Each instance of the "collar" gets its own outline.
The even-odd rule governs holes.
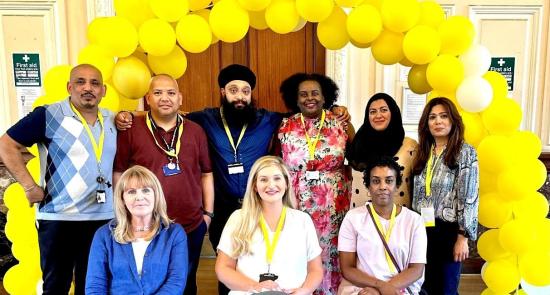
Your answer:
[[[60,103],[62,112],[65,117],[76,117],[70,106],[70,96],[68,96],[65,100],[58,102]],[[100,107],[99,110],[99,111],[104,118],[110,117],[110,111],[106,109]]]

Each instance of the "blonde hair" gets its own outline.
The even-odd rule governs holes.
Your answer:
[[[150,241],[160,228],[161,224],[167,228],[172,221],[168,218],[166,201],[159,180],[153,173],[143,166],[135,165],[128,169],[123,173],[118,181],[114,190],[114,199],[115,217],[116,225],[113,232],[114,239],[118,242],[124,244],[131,242],[135,240],[131,222],[132,216],[125,204],[123,198],[124,193],[130,184],[146,187],[150,187],[154,193],[154,205],[152,217],[152,227],[149,235],[144,238]]]
[[[241,216],[241,222],[232,234],[232,245],[234,250],[231,256],[236,257],[243,255],[252,254],[250,247],[253,235],[259,226],[259,222],[262,210],[262,204],[261,199],[255,189],[256,185],[258,172],[264,168],[273,166],[278,168],[282,173],[286,182],[287,187],[282,199],[283,205],[290,208],[294,208],[295,199],[293,190],[291,186],[290,175],[288,169],[281,158],[273,156],[265,156],[258,159],[253,165],[250,172],[247,183],[247,188],[243,200],[242,208],[240,212]]]

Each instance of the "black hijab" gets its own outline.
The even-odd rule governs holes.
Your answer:
[[[346,150],[346,157],[353,168],[359,171],[364,171],[368,163],[383,156],[388,156],[393,158],[402,145],[404,139],[405,133],[402,122],[401,112],[394,99],[389,95],[385,93],[375,93],[369,100],[366,107],[365,112],[364,122],[357,132],[351,144]],[[382,131],[376,131],[371,125],[369,121],[369,110],[371,103],[380,99],[384,100],[388,106],[391,113],[391,118],[387,128]]]

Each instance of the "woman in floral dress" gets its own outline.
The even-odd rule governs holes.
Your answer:
[[[299,73],[286,79],[281,85],[280,90],[287,107],[297,114],[283,120],[278,135],[282,157],[289,168],[292,178],[292,183],[297,199],[297,208],[310,214],[315,225],[322,249],[322,255],[323,267],[325,271],[322,284],[313,294],[336,294],[341,278],[341,273],[339,268],[337,247],[338,231],[344,217],[350,206],[351,190],[351,171],[344,166],[344,160],[346,144],[351,141],[354,135],[353,125],[336,121],[336,115],[328,110],[336,100],[338,93],[338,87],[331,79],[323,75]]]

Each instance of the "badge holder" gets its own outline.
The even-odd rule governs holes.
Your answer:
[[[180,170],[179,164],[175,163],[172,162],[172,159],[170,159],[170,162],[162,167],[164,175],[167,176],[171,176],[176,175],[181,173],[181,168]]]
[[[423,219],[424,223],[426,227],[435,227],[435,211],[433,207],[422,207],[421,210],[421,215]]]
[[[235,174],[239,174],[244,173],[244,165],[242,162],[238,162],[237,159],[237,155],[235,152],[234,157],[235,162],[231,163],[228,164],[228,172],[230,175]]]
[[[106,202],[106,195],[105,186],[110,187],[112,186],[110,182],[105,179],[106,178],[101,175],[100,175],[96,178],[96,182],[97,182],[99,187],[97,191],[96,189],[96,199],[97,203],[101,204]]]

